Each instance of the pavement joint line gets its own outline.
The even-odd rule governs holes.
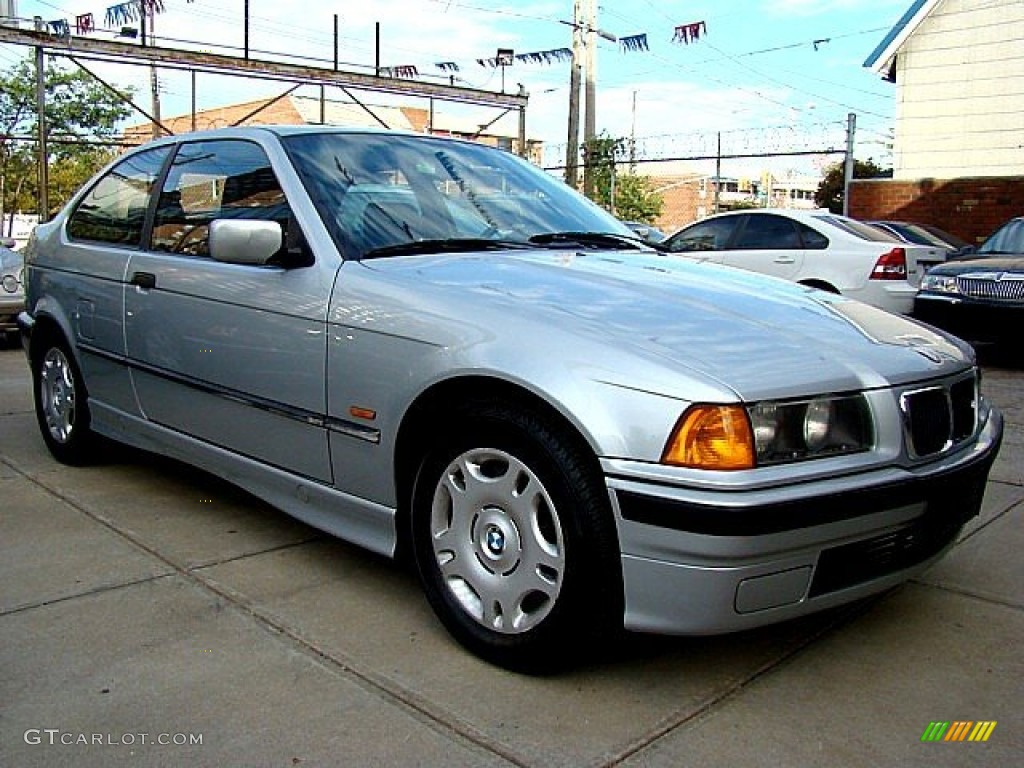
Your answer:
[[[777,657],[768,660],[747,675],[707,698],[690,711],[666,719],[603,764],[599,768],[614,768],[649,748],[679,729],[708,716],[764,677],[787,665],[825,637],[832,634],[874,608],[879,599],[888,595],[894,590],[890,590],[847,606],[837,608],[836,616],[821,627],[796,643]]]
[[[228,557],[201,561],[182,567],[184,571],[191,573],[197,571],[245,560],[249,558],[275,553],[317,542],[322,540],[322,536],[315,534],[300,540],[252,551],[244,552]]]
[[[18,606],[8,609],[0,609],[0,619],[5,617],[86,597],[108,593],[125,588],[165,579],[175,575],[171,571],[109,585],[101,586],[86,590],[41,601]]]
[[[967,589],[940,582],[928,581],[922,578],[915,578],[908,583],[935,590],[958,595],[963,597],[981,601],[994,606],[1006,608],[1017,611],[1024,611],[1024,604],[1002,600]]]
[[[302,650],[332,667],[365,689],[369,689],[383,700],[413,715],[430,727],[473,746],[520,768],[529,768],[531,762],[449,711],[434,706],[427,700],[392,679],[361,668],[355,661],[343,654],[332,654],[319,646],[283,621],[256,607],[241,594],[218,584],[197,569],[179,563],[142,540],[137,534],[90,510],[81,503],[46,485],[25,471],[4,459],[0,458],[10,468],[47,494],[61,501],[172,569],[174,573],[163,574],[159,579],[178,575],[226,601],[236,609],[254,619],[275,634],[288,638]],[[149,581],[156,577],[151,577],[141,581]]]
[[[958,548],[981,532],[985,530],[996,522],[1000,520],[1024,504],[1024,498],[1011,504],[988,520],[981,524],[976,528],[968,533],[961,539],[956,541],[950,551]]]
[[[527,768],[532,765],[528,758],[516,754],[503,744],[447,710],[435,706],[421,696],[389,677],[364,669],[351,657],[346,654],[327,650],[284,619],[252,603],[242,592],[220,584],[198,573],[191,573],[193,577],[205,587],[251,616],[270,630],[293,641],[303,651],[328,666],[335,668],[363,687],[367,688],[385,700],[417,717],[420,721],[441,732],[455,737],[513,765]]]

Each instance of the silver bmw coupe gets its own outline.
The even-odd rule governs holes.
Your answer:
[[[558,180],[508,153],[473,143],[397,132],[262,126],[192,134],[157,140],[120,157],[85,187],[54,220],[39,227],[27,249],[27,304],[19,322],[32,373],[41,436],[59,462],[85,462],[98,435],[201,466],[318,528],[386,555],[412,558],[434,611],[457,640],[491,662],[521,670],[554,669],[620,629],[685,634],[724,633],[788,619],[886,590],[918,573],[946,551],[965,522],[977,513],[1002,434],[1002,416],[981,396],[979,371],[969,346],[908,319],[804,286],[661,253]]]

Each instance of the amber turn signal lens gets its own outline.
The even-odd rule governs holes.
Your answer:
[[[740,405],[696,405],[687,410],[679,422],[663,452],[662,463],[708,470],[732,470],[749,469],[755,467],[755,453],[753,433],[746,410]]]

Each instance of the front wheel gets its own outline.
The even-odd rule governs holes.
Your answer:
[[[33,355],[33,372],[36,416],[43,438],[52,455],[62,463],[71,464],[85,463],[92,440],[89,411],[86,392],[80,371],[67,345],[61,340],[46,340],[38,354]]]
[[[524,671],[551,671],[563,665],[570,653],[576,657],[622,625],[621,583],[617,541],[607,496],[594,460],[581,445],[537,415],[491,403],[462,413],[462,427],[422,461],[413,492],[412,539],[417,564],[430,604],[454,637],[473,652],[498,665]]]

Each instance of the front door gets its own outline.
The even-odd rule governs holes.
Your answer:
[[[766,214],[746,214],[727,251],[722,254],[724,264],[789,280],[798,279],[804,258],[803,246],[797,222],[787,217],[764,213]]]
[[[224,263],[211,258],[208,246],[209,225],[214,219],[241,218],[279,221],[282,227],[296,226],[288,202],[264,149],[256,142],[240,140],[186,142],[179,147],[163,185],[156,208],[149,248],[133,256],[128,267],[125,319],[127,348],[139,401],[147,419],[178,432],[324,483],[332,480],[324,418],[326,411],[325,373],[327,293],[317,264],[294,267]]]

